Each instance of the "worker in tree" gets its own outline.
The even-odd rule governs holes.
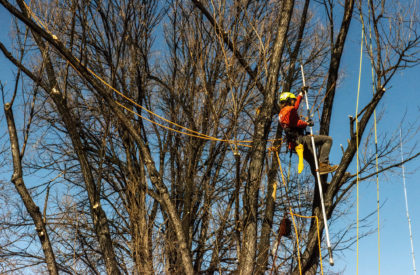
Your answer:
[[[287,92],[280,93],[280,106],[279,121],[281,126],[285,132],[287,141],[289,145],[289,150],[295,150],[296,145],[302,144],[304,149],[313,154],[310,134],[309,136],[305,130],[307,126],[311,127],[314,125],[312,120],[305,121],[301,120],[298,114],[298,110],[303,94],[307,89],[307,87],[303,87],[297,97],[293,93]],[[337,165],[333,166],[329,165],[329,154],[332,144],[332,139],[330,136],[322,135],[314,135],[314,141],[316,146],[320,146],[319,159],[319,171],[320,175],[331,173],[337,169]]]

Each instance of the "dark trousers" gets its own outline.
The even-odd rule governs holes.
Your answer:
[[[322,135],[316,135],[312,136],[314,137],[315,146],[320,146],[319,157],[320,164],[321,163],[328,163],[329,161],[329,155],[332,144],[332,139],[330,136]],[[304,150],[308,150],[313,156],[312,144],[310,135],[306,135],[304,136],[299,136],[297,139],[297,143],[305,145],[304,146]]]

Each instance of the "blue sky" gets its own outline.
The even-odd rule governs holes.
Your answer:
[[[392,171],[379,175],[379,184],[380,202],[384,204],[380,211],[380,232],[381,274],[413,274],[413,268],[409,232],[404,198],[403,181],[400,168],[396,168]],[[378,136],[385,135],[399,135],[400,123],[404,132],[410,127],[419,127],[420,102],[418,98],[420,91],[418,80],[420,73],[420,68],[416,67],[399,72],[393,79],[390,86],[378,108],[377,114],[383,114],[382,118],[378,125]],[[338,162],[341,157],[340,144],[346,145],[349,131],[349,122],[348,115],[355,116],[359,68],[361,25],[354,19],[351,24],[349,40],[346,46],[341,68],[345,76],[337,90],[336,104],[332,121],[331,135],[335,141],[331,153],[331,162]],[[411,222],[414,244],[414,252],[420,253],[420,205],[418,201],[420,197],[420,172],[420,158],[404,165],[405,169],[409,211]],[[374,233],[360,240],[359,245],[359,274],[378,274],[378,241],[376,229],[377,219],[376,213],[369,220]],[[370,181],[360,182],[359,191],[359,204],[360,218],[376,210],[377,200],[376,180],[374,176]],[[336,266],[331,270],[338,271],[344,271],[343,274],[357,274],[357,259],[356,243],[343,255],[335,255]],[[370,62],[364,52],[361,83],[359,112],[363,103],[368,101],[372,94]],[[353,224],[356,220],[356,191],[354,190],[351,197],[354,203],[350,214],[340,222]],[[403,150],[406,154],[413,144],[419,141],[418,136],[407,143],[403,143]],[[355,160],[349,170],[354,172],[356,168]],[[396,152],[395,157],[400,160],[400,152]],[[374,150],[373,143],[368,150]],[[334,225],[329,229],[334,233]],[[413,153],[417,153],[420,149],[418,148]],[[355,229],[352,235],[356,235]]]
[[[402,183],[401,168],[395,168],[393,173],[380,174],[380,199],[381,203],[385,202],[380,211],[381,257],[381,274],[413,274],[413,270],[409,235]],[[379,107],[378,112],[383,111],[383,117],[378,126],[378,134],[398,135],[401,121],[404,130],[411,124],[420,126],[418,122],[420,106],[420,90],[418,81],[420,74],[420,67],[416,67],[397,74],[391,82],[391,86]],[[345,73],[345,77],[337,90],[337,103],[332,121],[331,136],[335,139],[331,154],[331,161],[336,164],[341,156],[340,144],[345,145],[349,130],[348,115],[354,115],[356,107],[357,80],[359,68],[360,26],[357,21],[353,19],[349,39],[342,62],[341,70]],[[406,173],[406,181],[415,252],[420,260],[420,205],[418,201],[420,197],[420,158],[405,165]],[[377,232],[361,240],[359,248],[359,274],[378,274],[377,239]],[[373,177],[371,181],[362,182],[360,186],[360,218],[376,210],[376,181]],[[343,254],[335,253],[336,266],[331,271],[343,271],[343,274],[356,274],[356,244]],[[361,84],[361,101],[365,102],[372,94],[371,83],[371,74],[369,61],[365,58],[363,62],[363,76]],[[11,20],[7,11],[1,6],[0,11],[0,40],[7,45],[9,38],[9,25]],[[14,67],[0,54],[0,71],[1,81],[7,81],[9,87],[12,83]],[[339,221],[342,226],[356,221],[356,208],[354,204],[350,214]],[[403,145],[407,151],[419,138]],[[377,222],[375,215],[370,218],[373,231]],[[350,198],[356,203],[355,191]],[[336,227],[330,226],[330,231],[340,230]],[[354,162],[351,168],[354,172],[356,167]],[[406,120],[402,122],[405,112]],[[399,153],[395,155],[399,159]],[[325,264],[327,259],[323,259]],[[351,234],[356,235],[355,231]]]

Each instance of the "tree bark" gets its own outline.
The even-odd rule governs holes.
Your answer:
[[[267,268],[268,264],[268,258],[270,254],[270,240],[275,209],[275,194],[273,194],[274,186],[276,184],[276,176],[278,168],[277,157],[273,153],[270,169],[268,173],[267,193],[265,201],[265,209],[260,238],[260,242],[258,247],[257,268],[256,274],[263,274]],[[310,0],[306,0],[304,6],[300,22],[296,44],[290,56],[290,63],[288,72],[283,87],[283,91],[290,91],[293,81],[293,76],[295,72],[295,65],[302,41],[306,23],[309,4]],[[275,138],[276,142],[272,145],[275,147],[282,144],[276,140],[281,140],[282,134],[282,129],[279,123],[277,123],[277,129]]]
[[[27,189],[23,179],[23,176],[19,143],[11,103],[5,103],[4,110],[7,122],[13,161],[13,166],[14,172],[11,180],[14,184],[16,189],[21,197],[26,209],[34,222],[38,237],[40,241],[45,257],[45,259],[49,273],[54,275],[58,274],[58,269],[55,257],[43,217],[38,206],[36,205]]]
[[[327,84],[325,94],[325,98],[323,106],[320,124],[320,135],[328,135],[329,133],[330,123],[337,82],[340,63],[343,52],[346,39],[350,25],[353,13],[354,5],[354,0],[346,0],[344,7],[344,13],[339,33],[337,39],[331,52],[331,58],[329,67]]]
[[[63,94],[59,89],[54,70],[46,46],[37,32],[32,30],[33,35],[43,57],[46,68],[48,80],[48,90],[46,90],[50,95],[56,105],[58,112],[62,118],[76,153],[81,167],[81,171],[85,182],[91,209],[91,214],[94,226],[108,274],[120,274],[113,246],[109,229],[108,220],[105,213],[100,204],[100,195],[94,180],[87,156],[84,150],[77,127],[76,119],[69,108],[67,107],[66,100]],[[29,12],[24,3],[20,0],[16,1],[22,10],[26,17],[29,17]]]
[[[277,90],[277,83],[281,60],[294,4],[294,0],[287,0],[283,2],[282,11],[279,17],[279,25],[271,59],[270,64],[267,86],[264,95],[264,99],[258,115],[255,124],[252,148],[250,155],[250,163],[248,175],[248,180],[245,189],[244,199],[243,203],[244,207],[244,219],[242,246],[239,260],[240,264],[240,274],[246,275],[254,273],[254,263],[257,250],[257,227],[258,217],[257,219],[259,189],[261,181],[268,135],[272,119],[272,113],[275,97]]]
[[[140,135],[138,130],[130,122],[113,99],[109,90],[92,75],[87,68],[83,66],[61,42],[41,28],[26,16],[17,10],[5,0],[0,0],[1,4],[24,23],[33,31],[41,36],[46,40],[67,60],[68,60],[75,69],[94,89],[106,102],[115,114],[117,118],[127,130],[139,146],[142,157],[147,168],[150,180],[155,187],[160,198],[160,203],[167,211],[171,222],[173,223],[178,243],[178,247],[180,252],[184,269],[186,274],[194,274],[191,258],[183,231],[181,222],[174,205],[171,200],[168,190],[163,181],[158,171],[148,148]],[[101,212],[96,209],[96,211]]]

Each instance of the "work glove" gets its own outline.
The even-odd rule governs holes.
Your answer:
[[[301,93],[305,94],[305,92],[306,94],[309,88],[308,86],[302,86],[301,89]]]
[[[312,120],[308,120],[307,122],[308,126],[312,127],[313,125],[314,127],[314,122]]]

